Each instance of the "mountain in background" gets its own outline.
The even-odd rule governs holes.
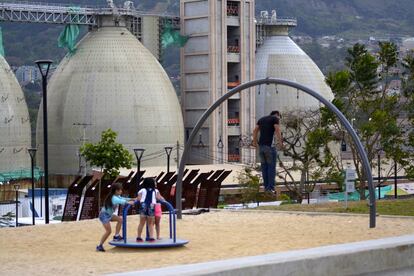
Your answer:
[[[406,0],[392,1],[386,0],[256,0],[256,11],[276,9],[279,16],[297,17],[299,26],[294,30],[292,34],[307,35],[314,37],[328,35],[336,35],[347,38],[367,38],[371,36],[414,36],[414,15],[414,0]],[[65,50],[57,48],[57,40],[59,33],[63,30],[63,26],[55,25],[12,23],[1,22],[0,25],[3,29],[6,53],[6,57],[10,64],[16,66],[24,64],[32,64],[35,59],[46,58],[58,61],[64,56]],[[179,14],[179,0],[135,0],[135,6],[141,10],[159,13]],[[106,0],[51,0],[49,2],[82,5],[105,6]],[[115,1],[119,6],[125,1]],[[82,28],[84,34],[87,28]],[[35,2],[47,2],[42,0]]]

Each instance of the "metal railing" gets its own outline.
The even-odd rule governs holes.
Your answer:
[[[165,201],[159,201],[159,202],[167,207],[169,214],[169,232],[170,240],[171,238],[175,244],[176,242],[176,212],[174,208],[169,202]],[[133,206],[128,204],[123,210],[123,217],[122,236],[125,244],[126,242],[127,244],[127,218],[129,209]],[[146,228],[146,240],[149,240],[149,236],[148,225]],[[134,204],[139,204],[139,202],[135,200]]]
[[[259,17],[257,20],[257,24],[270,25],[290,26],[293,27],[297,26],[297,19],[292,17],[279,17],[275,19],[275,18],[270,17],[264,18],[266,17]]]
[[[84,6],[78,5],[56,4],[20,1],[8,1],[0,3],[0,21],[23,22],[41,23],[62,24],[95,25],[97,24],[97,16],[102,15],[117,15],[134,17],[151,16],[159,17],[165,20],[169,20],[176,29],[179,25],[180,20],[178,16],[166,13],[158,14],[136,10],[135,8],[121,8],[115,7],[113,8],[101,6]]]

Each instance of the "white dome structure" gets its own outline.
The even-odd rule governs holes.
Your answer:
[[[325,82],[325,77],[317,66],[311,59],[288,35],[286,27],[270,26],[265,26],[269,29],[262,45],[258,48],[256,56],[256,79],[260,79],[268,77],[284,79],[296,82],[314,90],[329,100],[333,100],[333,95],[331,90]],[[256,89],[260,94],[256,92],[256,114],[257,118],[270,114],[271,111],[276,110],[283,112],[300,109],[319,108],[319,102],[312,97],[307,95],[303,92],[299,92],[299,100],[297,97],[297,93],[296,89],[280,86],[276,87],[273,85],[264,85]]]
[[[178,99],[174,89],[165,71],[152,54],[124,27],[111,27],[99,28],[88,33],[79,43],[75,54],[64,58],[53,75],[48,86],[49,172],[53,174],[76,174],[79,170],[79,163],[78,152],[83,136],[89,142],[96,142],[100,140],[101,132],[109,128],[118,133],[117,141],[129,149],[133,155],[133,148],[145,148],[142,165],[166,165],[166,158],[164,150],[164,146],[174,146],[179,140],[182,145],[184,137],[183,119]],[[37,138],[41,149],[43,141],[42,108],[38,115]],[[83,128],[78,124],[88,124],[83,135]],[[43,162],[43,155],[39,154],[39,161]]]
[[[26,169],[30,168],[30,158],[27,149],[31,144],[30,120],[24,95],[18,82],[10,67],[2,56],[0,54],[0,173],[22,169]]]

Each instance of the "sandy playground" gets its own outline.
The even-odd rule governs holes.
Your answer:
[[[184,216],[183,220],[178,221],[178,236],[190,240],[189,244],[182,248],[164,249],[127,249],[115,248],[106,244],[107,253],[95,252],[95,247],[103,231],[101,224],[96,220],[47,225],[22,227],[18,229],[8,228],[0,229],[0,245],[1,275],[89,275],[129,271],[166,266],[232,258],[237,257],[262,254],[334,244],[410,234],[414,234],[414,219],[377,217],[377,229],[368,229],[368,216],[350,216],[294,214],[266,211],[214,211],[209,213],[196,216]],[[136,236],[137,216],[129,217],[128,234]],[[163,216],[162,229],[164,236],[168,235],[168,228],[167,216]]]

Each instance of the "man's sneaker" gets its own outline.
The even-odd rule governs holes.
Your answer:
[[[123,240],[123,237],[119,235],[115,235],[114,237],[113,235],[113,241],[119,241]]]
[[[99,245],[96,247],[96,251],[103,252],[105,252],[105,250],[103,246],[104,245]]]

